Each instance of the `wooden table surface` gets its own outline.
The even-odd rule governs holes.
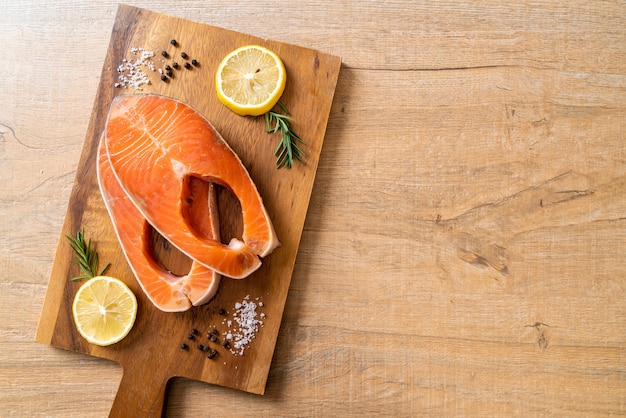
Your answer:
[[[615,1],[329,1],[129,1],[134,6],[315,49],[341,57],[343,61],[310,205],[265,395],[259,396],[179,378],[171,382],[165,416],[601,416],[626,414],[626,4]],[[9,0],[2,3],[0,79],[0,388],[0,417],[100,417],[109,412],[122,372],[117,364],[35,343],[34,336],[116,12],[116,2]]]

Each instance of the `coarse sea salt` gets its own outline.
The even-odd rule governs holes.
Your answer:
[[[257,313],[257,307],[263,306],[262,302],[257,303],[251,300],[249,294],[240,302],[234,303],[235,310],[233,314],[233,320],[224,320],[223,323],[227,325],[229,331],[223,332],[224,338],[232,343],[230,350],[233,355],[243,355],[246,349],[254,339],[258,331],[264,324],[262,319],[266,318],[265,313]]]
[[[134,61],[124,58],[122,59],[122,63],[117,67],[118,77],[118,81],[113,85],[117,88],[132,88],[142,90],[142,86],[150,83],[146,70],[156,71],[155,70],[153,59],[155,55],[153,51],[150,51],[143,48],[133,47],[130,52],[137,57]]]

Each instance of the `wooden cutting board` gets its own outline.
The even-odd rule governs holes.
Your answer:
[[[122,4],[118,10],[94,106],[52,271],[36,336],[37,341],[57,347],[115,361],[123,366],[123,377],[111,411],[111,416],[158,416],[162,414],[168,380],[175,376],[188,378],[258,394],[264,393],[266,383],[299,245],[341,63],[339,58],[313,50],[163,15]],[[117,94],[156,93],[182,100],[207,117],[239,156],[259,189],[282,245],[263,261],[262,267],[245,280],[223,278],[217,296],[209,303],[182,313],[165,313],[156,309],[144,295],[125,260],[99,192],[95,170],[96,152],[111,101]],[[215,92],[214,76],[217,65],[229,51],[247,44],[258,44],[273,50],[283,59],[288,75],[287,85],[281,100],[293,117],[293,129],[305,140],[306,164],[296,163],[292,169],[277,169],[273,152],[279,140],[279,136],[266,133],[263,118],[238,117],[218,102]],[[81,228],[94,241],[102,263],[111,262],[107,274],[124,280],[138,297],[139,307],[136,323],[128,336],[117,344],[107,347],[90,345],[76,331],[71,314],[71,302],[82,281],[67,280],[78,273],[66,235],[75,235]],[[235,306],[247,298],[258,305],[257,314],[264,313],[263,324],[243,354],[235,355],[218,343],[210,343],[206,333],[216,327],[221,342],[236,312]],[[154,70],[143,68],[151,82],[140,89],[115,87],[120,80],[118,68],[126,60],[138,60],[139,54],[135,48],[153,51]],[[241,230],[238,203],[226,190],[219,193],[222,233],[235,235]],[[170,270],[183,274],[191,263],[161,238],[154,241],[154,253]],[[161,81],[159,70],[176,60],[181,66],[168,81]],[[209,345],[219,352],[214,360],[196,348],[197,344]],[[181,52],[198,61],[198,65],[185,70]],[[194,328],[198,334],[192,342],[187,337]],[[181,350],[180,343],[188,343],[189,349]],[[170,43],[171,38],[178,40],[176,47]],[[161,50],[169,53],[167,58],[161,55]]]

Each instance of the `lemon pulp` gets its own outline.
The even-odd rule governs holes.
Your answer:
[[[74,298],[72,309],[74,321],[78,331],[85,339],[91,343],[102,346],[110,345],[120,341],[129,333],[135,321],[137,310],[137,301],[135,296],[125,283],[118,279],[106,276],[97,276],[85,282],[78,290]]]
[[[257,45],[248,45],[239,48],[226,55],[219,65],[216,74],[216,89],[219,100],[232,111],[240,115],[258,116],[268,112],[276,105],[284,90],[286,82],[286,72],[282,60],[272,51]]]

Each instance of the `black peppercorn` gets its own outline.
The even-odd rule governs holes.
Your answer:
[[[172,70],[170,69],[172,68],[168,65],[167,65],[164,67],[166,71]]]
[[[161,78],[162,81],[167,81],[167,76],[164,74],[162,74],[160,78]]]
[[[214,359],[217,355],[218,354],[216,350],[212,350],[207,356],[208,359]]]
[[[184,51],[183,53],[182,51],[181,56],[183,59],[187,59],[188,57],[188,56]]]
[[[192,334],[188,334],[187,338],[190,340],[193,340],[194,339],[194,335]]]
[[[180,349],[186,350],[188,348],[187,344],[183,343],[180,344]]]
[[[168,77],[172,77],[173,75],[173,73],[171,69],[170,70],[166,70],[166,74]]]
[[[201,344],[198,344],[197,347],[197,349],[201,351],[205,351],[205,346]]]
[[[184,66],[186,69],[190,69],[191,68],[191,64],[190,66],[189,62],[185,62],[184,65]]]
[[[226,313],[225,309],[221,309],[217,312],[221,315],[227,314]]]
[[[217,337],[214,335],[210,335],[209,340],[209,341],[214,342],[218,341],[217,340]]]
[[[210,331],[211,334],[216,335],[218,334],[218,330],[214,328]]]
[[[162,56],[166,58],[170,55],[166,52],[168,51],[163,50],[161,53]]]
[[[171,45],[175,46],[177,45],[177,41],[174,39],[173,38],[170,42]]]
[[[172,65],[172,66],[174,69],[178,69],[179,68],[179,64],[177,62],[173,62]]]
[[[229,347],[230,349],[230,343],[226,340],[225,339],[222,343],[222,345],[223,347],[228,349]]]
[[[191,333],[195,335],[199,335],[197,334],[199,333],[197,329],[195,329],[195,328],[191,330]]]
[[[192,59],[191,64],[192,62],[192,65],[196,66],[198,65],[198,61],[196,59]]]

